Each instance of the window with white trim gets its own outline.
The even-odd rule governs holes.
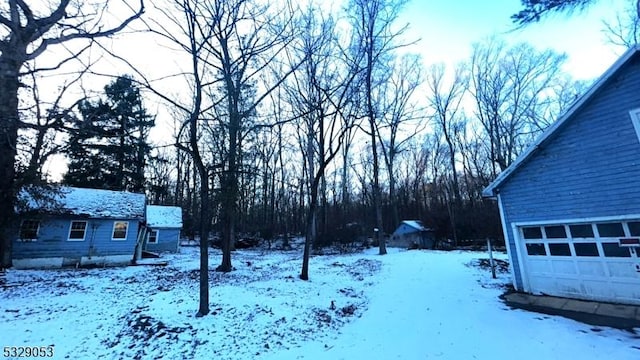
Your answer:
[[[155,244],[159,243],[158,242],[158,237],[159,231],[157,230],[150,230],[149,232],[148,239],[148,243]]]
[[[635,109],[630,111],[629,113],[637,136],[640,142],[640,107],[639,109]]]
[[[35,241],[38,236],[39,227],[40,223],[38,220],[23,220],[20,227],[19,238],[20,241],[27,242]]]
[[[87,223],[86,221],[71,221],[70,229],[68,239],[68,241],[84,241],[86,233]]]
[[[127,236],[128,225],[129,221],[115,221],[114,224],[112,236],[112,240],[126,240]]]

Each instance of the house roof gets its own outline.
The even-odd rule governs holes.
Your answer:
[[[508,167],[498,175],[496,179],[485,188],[482,193],[484,197],[493,197],[497,195],[499,191],[499,187],[503,184],[519,169],[528,161],[540,146],[548,141],[559,129],[563,128],[566,123],[572,119],[574,114],[584,107],[606,83],[628,63],[635,55],[640,53],[640,44],[628,50],[590,87],[586,93],[573,103],[571,107],[555,122],[550,126]]]
[[[403,223],[401,224],[405,224],[419,231],[428,231],[429,229],[424,226],[419,220],[405,220],[401,222]]]
[[[128,219],[144,219],[145,212],[146,198],[144,194],[118,191],[69,187],[60,187],[57,192],[52,197],[51,201],[47,201],[40,199],[36,199],[27,192],[22,192],[21,195],[26,202],[27,210],[34,211],[41,211],[56,214],[68,214],[78,216],[93,218]]]
[[[182,208],[173,206],[168,206],[148,205],[146,210],[147,218],[147,225],[152,228],[182,228]]]

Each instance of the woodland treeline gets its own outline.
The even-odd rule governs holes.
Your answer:
[[[69,185],[146,192],[151,203],[182,206],[186,233],[200,236],[200,316],[208,314],[209,261],[207,240],[212,232],[221,238],[223,257],[217,271],[232,271],[231,250],[240,233],[255,233],[267,239],[282,234],[303,234],[305,241],[301,278],[307,280],[311,244],[328,244],[349,226],[366,235],[390,233],[401,219],[416,219],[435,229],[438,237],[458,242],[469,239],[502,238],[496,203],[481,196],[481,190],[505,168],[586,89],[563,71],[566,55],[524,44],[507,44],[498,38],[480,39],[470,50],[469,58],[457,65],[428,65],[414,52],[420,41],[410,38],[400,16],[408,0],[347,0],[334,6],[312,1],[305,4],[265,0],[183,0],[39,1],[5,0],[0,1],[0,173],[0,269],[11,265],[12,230],[16,225],[21,191],[47,188],[54,156],[66,155],[69,166],[61,181]],[[522,1],[523,10],[511,18],[518,25],[536,21],[547,12],[586,7],[596,0]],[[627,46],[637,43],[639,1],[629,1],[629,11],[607,27],[611,42]],[[148,136],[162,116],[172,118],[173,129],[154,142]],[[141,65],[135,47],[148,49],[146,66]],[[165,58],[174,60],[171,66],[149,66]],[[379,238],[380,255],[386,253],[384,237]]]
[[[496,202],[482,198],[481,190],[516,158],[586,87],[562,71],[566,55],[524,44],[509,44],[497,38],[481,39],[471,47],[469,59],[454,66],[439,64],[426,67],[420,55],[409,52],[417,39],[406,38],[408,25],[398,21],[406,0],[349,0],[341,7],[327,9],[319,4],[301,8],[278,2],[238,0],[232,1],[153,1],[138,26],[187,63],[179,74],[169,72],[159,81],[133,66],[109,82],[102,91],[87,93],[71,105],[62,106],[68,91],[85,77],[97,75],[87,70],[58,88],[60,103],[45,103],[39,99],[38,76],[33,75],[21,91],[26,106],[19,112],[26,125],[20,132],[18,172],[45,179],[42,166],[52,154],[65,153],[70,167],[61,182],[67,185],[147,192],[151,203],[182,206],[185,216],[185,235],[194,237],[214,231],[229,243],[240,234],[254,234],[266,239],[290,233],[311,236],[312,243],[328,244],[346,229],[371,237],[375,228],[390,234],[402,219],[417,219],[435,230],[438,238],[459,241],[502,237]],[[153,142],[147,137],[154,118],[147,106],[159,102],[173,120],[172,139]],[[180,94],[163,89],[167,81],[181,87]]]

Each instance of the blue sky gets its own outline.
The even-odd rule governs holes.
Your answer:
[[[570,15],[563,14],[554,14],[539,23],[516,30],[509,17],[521,9],[520,0],[410,0],[399,21],[411,23],[408,38],[422,38],[417,48],[422,54],[427,65],[436,62],[455,62],[466,59],[470,55],[471,44],[491,35],[496,35],[512,43],[523,41],[528,42],[540,49],[548,48],[567,53],[568,61],[565,70],[580,79],[589,79],[597,77],[609,67],[625,49],[608,44],[603,31],[603,19],[613,20],[617,11],[622,11],[627,0],[601,0],[583,12],[576,12]]]

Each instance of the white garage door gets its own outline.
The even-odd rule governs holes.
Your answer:
[[[549,225],[521,226],[516,229],[522,239],[520,252],[524,263],[524,272],[525,288],[533,293],[635,304],[640,304],[640,260],[638,256],[639,248],[620,246],[621,238],[623,243],[628,242],[640,241],[640,220],[633,221],[553,224]]]

